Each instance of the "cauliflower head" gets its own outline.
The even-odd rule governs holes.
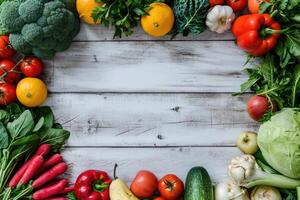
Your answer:
[[[73,2],[62,0],[13,0],[11,1],[6,1],[0,5],[0,34],[9,34],[11,43],[16,50],[26,54],[34,54],[43,59],[49,59],[53,57],[56,52],[60,52],[68,49],[73,39],[78,33],[80,29],[80,23],[77,14],[72,7]]]

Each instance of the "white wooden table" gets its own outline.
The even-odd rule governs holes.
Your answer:
[[[190,36],[186,38],[179,36],[171,42],[168,37],[160,39],[152,39],[139,30],[133,36],[119,40],[112,40],[113,31],[99,26],[90,26],[82,25],[81,31],[68,51],[58,54],[53,60],[48,62],[45,76],[50,93],[47,104],[53,107],[59,122],[65,122],[64,127],[71,131],[71,137],[64,153],[65,158],[71,165],[70,173],[73,181],[81,171],[91,168],[105,170],[111,173],[115,163],[119,163],[118,176],[129,182],[140,169],[149,169],[159,176],[169,173],[174,173],[184,178],[191,167],[198,165],[205,166],[215,182],[226,178],[227,163],[234,156],[240,154],[234,143],[237,135],[244,130],[253,130],[257,125],[250,120],[245,110],[245,103],[248,96],[234,97],[230,94],[239,90],[239,85],[247,78],[241,71],[245,58],[243,52],[236,47],[231,34],[217,35],[210,32],[206,32],[199,36]]]

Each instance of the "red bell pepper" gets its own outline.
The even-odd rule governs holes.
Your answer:
[[[247,14],[249,15],[244,15],[237,18],[233,24],[232,28],[232,32],[237,39],[238,46],[247,52],[251,55],[256,56],[261,56],[265,54],[275,47],[280,36],[281,28],[280,24],[278,22],[274,21],[272,17],[268,14]]]
[[[109,200],[109,186],[111,182],[111,180],[106,172],[102,171],[92,170],[88,170],[82,173],[81,173],[77,179],[74,187],[74,191],[75,195],[78,200]]]

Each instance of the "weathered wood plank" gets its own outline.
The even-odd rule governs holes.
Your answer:
[[[139,40],[169,40],[172,38],[169,36],[167,36],[159,38],[155,38],[147,35],[140,27],[136,29],[136,32],[132,35],[128,37],[117,38],[113,39],[114,31],[113,27],[108,29],[103,26],[99,25],[88,25],[84,23],[82,23],[80,32],[75,39],[75,41],[93,41],[114,40],[134,40],[132,41]],[[181,35],[176,36],[173,40],[214,40],[218,41],[219,40],[232,40],[234,39],[233,35],[229,32],[224,34],[219,34],[208,31],[205,31],[205,32],[199,35],[194,35],[190,34],[188,37],[184,37]]]
[[[206,168],[214,181],[221,181],[227,179],[227,166],[231,158],[240,154],[239,149],[232,147],[223,148],[225,147],[214,148],[210,147],[192,148],[188,147],[186,148],[67,148],[64,152],[64,157],[71,167],[69,171],[72,175],[70,180],[74,180],[83,170],[91,169],[106,170],[111,176],[113,173],[113,167],[116,162],[119,166],[117,172],[118,177],[128,182],[132,181],[138,171],[142,169],[152,170],[159,178],[168,173],[174,173],[184,180],[189,169],[195,166],[202,166]]]
[[[48,67],[47,79],[50,91],[55,92],[235,92],[239,90],[239,85],[247,78],[241,71],[245,60],[244,53],[232,42],[200,41],[172,42],[160,41],[158,42],[75,42],[69,50],[63,53],[57,54],[51,66]]]
[[[237,134],[244,130],[256,130],[256,124],[250,119],[245,111],[245,103],[248,96],[240,97],[234,97],[229,94],[96,94],[53,94],[48,99],[47,104],[51,106],[60,122],[69,122],[64,124],[65,128],[71,131],[72,135],[69,141],[69,145],[74,146],[180,146],[233,146],[235,142]]]

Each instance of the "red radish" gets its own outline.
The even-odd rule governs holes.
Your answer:
[[[58,176],[66,172],[68,167],[66,163],[62,162],[53,167],[49,170],[44,173],[33,182],[32,185],[33,188],[37,188],[54,179]]]
[[[64,189],[61,194],[67,194],[73,191],[74,190],[74,186],[70,186],[65,188]]]
[[[57,164],[61,162],[62,161],[62,157],[61,154],[57,154],[59,153],[55,154],[52,156],[47,160],[45,162],[43,166],[41,171],[43,171],[51,167],[52,167]]]
[[[270,108],[270,104],[268,98],[267,98],[263,96],[256,96],[258,95],[251,97],[247,103],[247,109],[248,113],[253,120],[259,121],[263,116]]]
[[[55,197],[51,198],[47,198],[46,200],[69,200],[67,198],[63,197]]]
[[[27,184],[38,171],[42,166],[44,162],[44,160],[42,156],[38,155],[39,156],[35,156],[30,163],[27,168],[25,172],[20,180],[18,184],[22,184],[23,185]]]
[[[34,157],[35,156],[39,155],[43,156],[47,155],[50,151],[51,150],[51,146],[48,144],[42,144],[37,150],[34,155],[34,156],[29,159],[16,173],[10,181],[9,183],[9,187],[13,188],[16,187],[26,170]]]
[[[43,200],[56,195],[60,193],[66,186],[68,183],[69,182],[65,179],[62,179],[57,183],[47,187],[39,190],[34,193],[33,195],[33,199],[36,200]]]

